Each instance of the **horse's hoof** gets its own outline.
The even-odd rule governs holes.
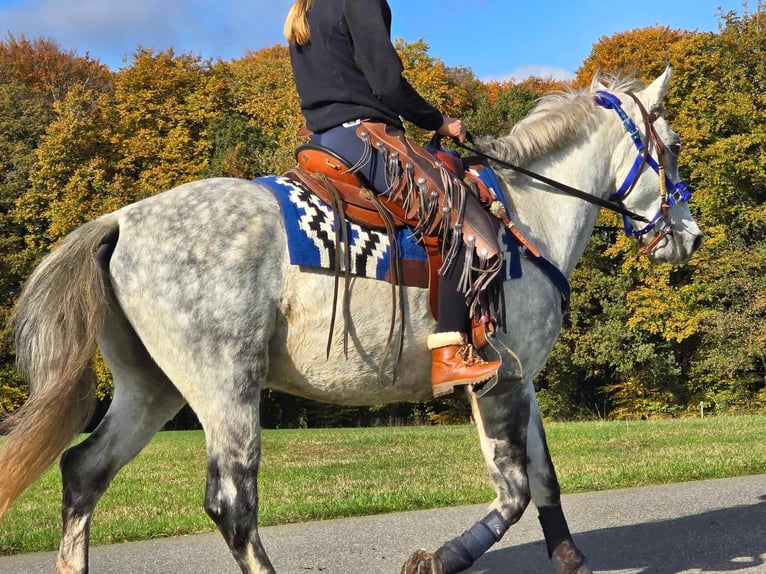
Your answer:
[[[585,563],[583,563],[579,568],[572,573],[573,574],[593,574],[593,573],[589,566]]]
[[[402,567],[401,574],[443,574],[442,566],[439,560],[432,554],[422,549],[419,549],[409,557]]]
[[[554,574],[592,574],[591,569],[587,566],[585,557],[570,538],[562,541],[556,548],[551,559]]]

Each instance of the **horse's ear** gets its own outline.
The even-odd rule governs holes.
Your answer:
[[[663,100],[668,92],[672,71],[672,67],[668,65],[663,73],[646,88],[641,92],[643,104],[650,110],[658,106]]]
[[[591,84],[591,91],[595,92],[598,91],[605,91],[609,89],[602,81],[602,75],[600,70],[597,70],[592,79]]]

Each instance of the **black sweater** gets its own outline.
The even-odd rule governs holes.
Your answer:
[[[306,46],[290,46],[291,60],[295,81],[301,100],[301,107],[309,129],[320,132],[355,119],[375,119],[396,127],[403,127],[399,116],[424,129],[435,131],[443,124],[442,114],[422,98],[402,75],[403,65],[390,40],[391,13],[387,0],[316,0],[308,15],[311,39]]]

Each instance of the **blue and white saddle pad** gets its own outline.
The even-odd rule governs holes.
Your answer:
[[[290,178],[278,176],[265,176],[253,180],[269,189],[278,201],[286,229],[291,264],[312,268],[335,269],[335,220],[331,208],[303,185]],[[385,233],[364,228],[347,221],[350,253],[350,273],[358,276],[386,280],[391,263],[388,237]],[[501,228],[501,246],[504,263],[502,276],[504,280],[521,276],[520,254],[516,242]],[[428,261],[424,248],[416,242],[409,229],[401,228],[396,232],[401,260]]]

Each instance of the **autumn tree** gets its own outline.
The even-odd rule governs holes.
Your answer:
[[[299,97],[293,80],[288,48],[284,46],[275,46],[255,52],[249,52],[242,58],[232,61],[229,65],[231,80],[231,111],[239,116],[240,120],[229,119],[231,123],[238,121],[241,128],[247,127],[241,123],[245,117],[252,137],[261,139],[266,145],[256,150],[257,154],[253,159],[257,175],[280,173],[295,165],[294,148],[303,141],[296,137],[297,132],[305,123],[301,113]]]
[[[29,178],[36,159],[36,152],[47,126],[54,116],[54,105],[62,100],[72,86],[88,86],[95,91],[111,89],[111,74],[106,67],[86,57],[79,57],[73,52],[62,51],[54,41],[40,39],[31,41],[10,35],[0,45],[0,333],[4,333],[8,316],[24,279],[42,254],[34,241],[28,241],[37,229],[29,230],[16,205],[31,189]],[[19,405],[25,397],[25,388],[13,370],[13,356],[7,338],[0,338],[0,406],[10,410]]]
[[[477,136],[498,136],[507,135],[514,124],[526,115],[533,106],[539,95],[532,90],[519,84],[509,82],[490,82],[485,87],[472,110],[463,117],[472,133]]]
[[[76,86],[86,87],[93,92],[104,92],[111,89],[112,76],[106,67],[87,57],[79,57],[73,52],[62,51],[54,41],[41,39],[31,41],[10,35],[0,45],[0,219],[0,242],[3,248],[0,252],[0,266],[3,270],[0,303],[6,310],[17,293],[21,278],[28,273],[30,265],[41,253],[26,251],[23,239],[25,232],[15,208],[17,201],[31,189],[30,174],[36,159],[35,154],[46,128],[54,116],[54,106],[62,100],[70,89]]]
[[[192,56],[177,56],[171,51],[155,54],[147,50],[139,50],[135,55],[133,65],[116,73],[113,93],[102,94],[77,86],[69,91],[63,101],[56,104],[57,117],[48,128],[46,136],[38,151],[38,161],[30,180],[34,187],[20,202],[30,228],[45,222],[46,228],[35,233],[39,240],[44,237],[49,245],[76,226],[100,214],[199,177],[209,160],[206,131],[212,119],[220,113],[218,98],[220,87],[207,64]]]
[[[193,179],[198,179],[209,161],[207,130],[212,119],[219,116],[225,88],[224,79],[213,73],[212,64],[197,57],[185,54],[177,55],[171,50],[155,53],[149,50],[139,50],[134,56],[133,64],[118,72],[115,81],[114,104],[118,122],[111,135],[112,142],[120,148],[120,156],[117,167],[122,176],[135,179],[139,188],[138,197],[152,195]]]
[[[661,74],[665,68],[671,61],[670,49],[676,43],[694,35],[693,32],[677,29],[672,29],[666,26],[655,25],[651,27],[631,30],[600,38],[593,46],[591,52],[576,73],[575,85],[582,87],[589,86],[596,74],[625,76],[630,75],[643,80],[648,83]]]
[[[273,147],[271,142],[247,115],[227,109],[222,115],[212,118],[207,129],[210,151],[209,163],[201,174],[206,177],[225,176],[250,179],[269,172],[274,169],[267,164],[268,150]]]
[[[766,237],[766,61],[766,4],[759,2],[754,12],[724,13],[719,32],[696,35],[675,46],[672,52],[676,78],[668,100],[668,106],[684,145],[680,165],[695,192],[693,205],[707,237],[705,247],[696,261],[691,276],[702,322],[697,334],[699,341],[691,363],[690,374],[696,399],[704,400],[721,409],[766,408]]]
[[[540,381],[542,402],[551,414],[566,416],[596,409],[618,417],[657,416],[697,411],[700,400],[717,412],[764,409],[766,396],[764,305],[766,246],[764,239],[764,107],[762,86],[766,83],[764,15],[761,5],[754,14],[726,14],[717,33],[684,35],[667,48],[667,60],[675,64],[671,92],[665,102],[668,117],[685,145],[679,160],[681,173],[695,191],[691,206],[706,237],[702,250],[685,266],[653,265],[636,253],[631,241],[622,236],[608,246],[597,232],[572,278],[576,301],[565,330]],[[617,35],[620,42],[605,42],[612,62],[628,61],[635,56],[622,35]],[[578,404],[575,381],[580,382],[588,402]],[[660,70],[649,67],[639,73],[651,76]]]
[[[5,82],[0,84],[0,332],[4,331],[11,308],[18,294],[21,283],[28,273],[32,263],[29,250],[25,250],[24,230],[12,213],[17,199],[26,190],[29,171],[34,161],[34,152],[39,138],[52,114],[50,107],[42,94],[16,82]],[[13,362],[11,350],[4,339],[0,339],[0,406],[10,409],[20,404],[24,397],[24,390],[20,380],[13,371]]]
[[[5,308],[9,308],[18,293],[18,286],[28,267],[24,257],[24,231],[13,213],[16,201],[27,190],[29,173],[35,159],[35,152],[41,135],[53,116],[53,112],[44,95],[37,91],[15,82],[0,83],[0,254],[0,303]]]
[[[755,12],[739,14],[732,12],[723,15],[719,33],[696,34],[674,44],[668,54],[674,65],[674,81],[666,101],[667,113],[685,146],[679,160],[681,172],[695,192],[691,206],[706,237],[703,249],[683,268],[656,267],[642,271],[626,298],[631,314],[627,325],[646,339],[660,341],[683,370],[681,384],[676,386],[676,398],[685,400],[685,407],[696,410],[700,401],[717,411],[766,409],[766,303],[764,299],[766,259],[766,104],[762,91],[766,80],[766,9],[760,2]],[[627,260],[631,272],[639,269],[638,263]]]
[[[71,51],[63,51],[55,41],[41,38],[29,40],[23,36],[17,37],[9,33],[7,37],[0,45],[0,83],[18,83],[40,94],[50,103],[61,100],[72,86],[77,85],[99,92],[108,91],[112,80],[112,75],[108,68],[87,56],[82,57]]]
[[[394,43],[404,68],[404,76],[415,89],[426,101],[446,115],[458,117],[462,117],[471,110],[481,90],[473,73],[465,68],[449,68],[444,62],[428,53],[429,45],[422,39],[409,43],[398,37]],[[407,122],[405,127],[410,137],[423,145],[433,134]]]
[[[115,75],[112,91],[100,92],[79,84],[71,86],[63,98],[53,103],[54,116],[36,150],[36,161],[29,177],[29,188],[17,199],[13,215],[24,228],[26,248],[35,254],[47,251],[64,235],[82,223],[137,200],[200,177],[209,160],[209,148],[206,133],[213,118],[220,114],[220,95],[224,85],[212,73],[209,65],[192,56],[177,56],[171,51],[156,53],[139,49],[132,64]],[[107,392],[109,384],[105,369],[99,364],[99,370],[103,375],[99,392]]]
[[[563,80],[547,77],[531,76],[519,82],[519,85],[532,91],[541,97],[554,92],[565,92],[573,88],[573,80]]]
[[[478,79],[472,70],[469,68],[458,66],[456,67],[447,67],[446,70],[449,78],[448,99],[445,110],[446,113],[455,117],[464,118],[475,108],[479,100],[483,95],[486,89],[485,83]]]

